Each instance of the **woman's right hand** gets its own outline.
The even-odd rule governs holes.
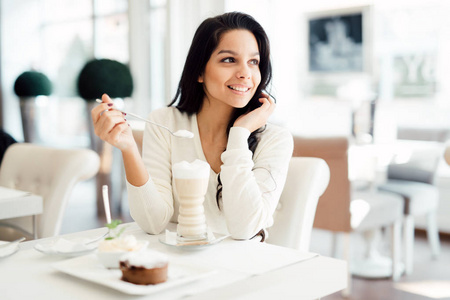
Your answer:
[[[102,103],[92,109],[91,114],[94,125],[95,134],[101,139],[116,147],[122,151],[126,151],[136,147],[136,144],[132,134],[132,130],[126,121],[124,114],[122,112],[112,109],[113,103],[111,99],[107,94],[103,94],[102,99]]]

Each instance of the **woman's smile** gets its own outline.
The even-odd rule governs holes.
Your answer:
[[[232,91],[237,92],[240,94],[243,94],[249,91],[252,88],[248,87],[239,85],[229,85],[228,88],[230,88]]]

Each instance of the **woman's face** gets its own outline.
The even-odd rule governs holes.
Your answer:
[[[217,47],[213,52],[206,66],[203,74],[198,78],[198,82],[203,83],[204,90],[207,98],[211,103],[219,101],[235,108],[241,108],[246,106],[254,94],[261,81],[261,76],[259,66],[260,55],[257,42],[253,34],[247,30],[232,30],[223,34]]]

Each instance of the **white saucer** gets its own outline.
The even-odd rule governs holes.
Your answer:
[[[71,250],[59,251],[54,247],[55,243],[56,242],[50,242],[48,243],[40,243],[35,245],[34,248],[37,251],[47,255],[53,256],[72,257],[84,255],[92,252],[96,250],[98,246],[94,245],[89,245],[89,248],[82,249],[70,251]]]
[[[212,234],[214,235],[209,235],[208,238],[209,239],[197,241],[183,242],[178,241],[175,237],[175,239],[172,238],[168,239],[166,234],[164,234],[159,237],[159,241],[163,244],[174,247],[189,250],[198,250],[203,249],[216,244],[228,237],[228,235],[224,235],[216,233]]]

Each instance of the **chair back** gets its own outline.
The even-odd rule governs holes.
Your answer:
[[[412,150],[407,159],[407,161],[398,163],[396,162],[389,164],[387,172],[387,178],[388,180],[392,179],[397,180],[419,182],[433,185],[437,176],[437,172],[441,158],[443,155],[443,151],[440,145],[432,144],[422,148]]]
[[[290,162],[286,183],[284,188],[276,211],[274,215],[274,225],[268,229],[269,236],[266,242],[277,245],[307,251],[309,250],[311,234],[318,200],[327,187],[330,176],[329,169],[324,160],[316,158],[304,157],[293,157]]]
[[[317,207],[316,216],[314,222],[314,228],[329,230],[335,232],[351,232],[351,216],[350,212],[351,190],[348,167],[348,152],[349,142],[347,137],[316,137],[315,138],[294,136],[294,151],[293,156],[312,157],[322,158],[328,165],[330,169],[330,181],[327,188],[319,200]]]
[[[17,143],[10,146],[5,153],[0,170],[0,185],[6,187],[30,192],[43,197],[43,213],[37,217],[38,231],[38,238],[57,236],[60,232],[63,216],[67,203],[70,198],[74,186],[80,181],[88,179],[97,174],[100,162],[98,154],[92,150],[84,149],[63,149],[47,147],[26,143]],[[31,217],[23,217],[19,218],[9,219],[6,222],[30,232],[32,227]]]

